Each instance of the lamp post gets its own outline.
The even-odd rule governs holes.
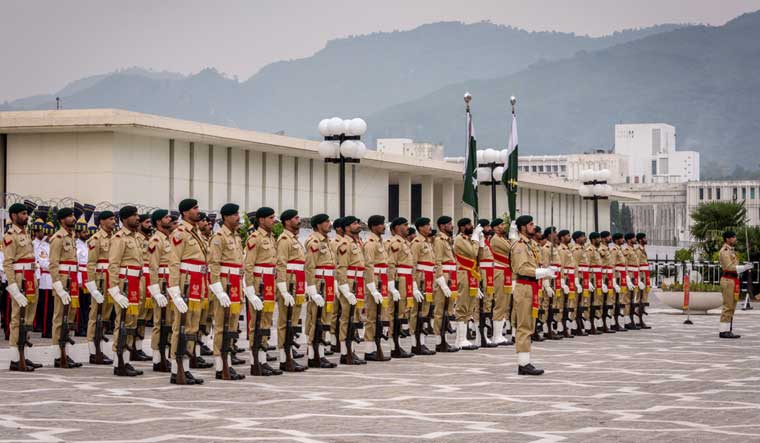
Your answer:
[[[477,161],[478,165],[477,174],[478,184],[491,186],[491,198],[492,220],[497,217],[496,204],[496,190],[499,183],[504,172],[504,168],[507,158],[507,150],[486,149],[477,151]]]
[[[594,231],[599,232],[598,201],[608,199],[612,191],[611,186],[607,184],[610,174],[609,170],[603,170],[584,170],[580,172],[580,179],[584,182],[578,191],[584,200],[592,200],[594,209]]]
[[[365,145],[360,139],[365,134],[367,127],[366,122],[360,118],[346,120],[336,117],[321,120],[318,126],[319,132],[324,138],[318,148],[319,155],[327,163],[337,163],[339,167],[339,217],[345,217],[345,187],[346,163],[358,163],[366,155],[367,149]]]

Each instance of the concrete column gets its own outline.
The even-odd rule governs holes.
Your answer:
[[[455,184],[453,180],[446,180],[442,185],[442,213],[437,215],[447,215],[453,218],[457,217],[456,216],[455,211],[456,207]]]
[[[434,206],[435,198],[434,193],[435,189],[433,177],[431,176],[423,176],[421,180],[421,211],[420,213],[422,217],[427,217],[432,219],[434,215]]]
[[[398,181],[399,183],[399,216],[407,218],[411,216],[411,188],[412,182],[411,175],[403,173],[399,175]]]

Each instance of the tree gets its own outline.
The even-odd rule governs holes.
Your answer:
[[[613,234],[618,232],[622,232],[621,227],[621,216],[619,202],[617,201],[612,201],[610,207],[610,225],[611,229],[610,229]]]
[[[621,228],[621,232],[626,233],[630,233],[634,232],[633,221],[632,214],[630,208],[623,203],[621,213],[620,219],[621,218],[620,224]]]
[[[753,227],[746,226],[736,230],[737,238],[737,242],[736,249],[747,256],[748,255],[750,261],[756,261],[760,260],[760,227]],[[749,254],[747,254],[747,245],[749,242]]]
[[[691,228],[691,235],[697,240],[699,248],[704,252],[706,256],[711,256],[719,249],[722,243],[722,232],[729,229],[735,230],[747,223],[746,212],[744,201],[740,202],[712,202],[700,204],[690,215],[694,222]]]

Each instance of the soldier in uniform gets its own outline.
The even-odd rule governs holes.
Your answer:
[[[531,342],[530,337],[534,329],[534,321],[538,314],[538,303],[539,281],[554,274],[550,268],[539,268],[540,254],[537,248],[531,246],[530,236],[535,232],[535,226],[530,215],[522,215],[516,219],[516,225],[519,232],[519,238],[513,245],[511,251],[511,263],[516,279],[516,285],[513,293],[514,301],[514,308],[517,319],[516,348],[518,359],[518,375],[540,375],[544,373],[543,369],[535,368],[531,363]]]
[[[145,279],[151,283],[147,288],[153,302],[153,325],[151,336],[153,371],[158,372],[168,372],[170,368],[163,368],[161,364],[160,346],[160,324],[163,308],[168,306],[168,300],[162,291],[161,284],[168,288],[169,282],[169,273],[168,269],[170,256],[172,252],[171,242],[169,238],[173,230],[172,221],[168,211],[163,209],[156,209],[151,215],[150,220],[155,230],[149,241],[147,249],[148,255],[148,265],[149,277]],[[166,325],[171,325],[173,321],[173,308],[166,309],[164,321]]]
[[[638,246],[637,252],[640,266],[639,265],[640,283],[639,281],[640,298],[637,311],[637,315],[639,319],[639,328],[644,329],[651,329],[651,327],[645,324],[643,317],[646,313],[645,307],[649,305],[649,293],[651,289],[650,276],[650,272],[647,253],[645,248],[647,244],[646,233],[638,233],[636,237]]]
[[[393,323],[395,309],[397,318],[405,322],[416,298],[421,301],[423,298],[414,280],[414,263],[410,247],[406,237],[408,230],[408,220],[400,216],[391,222],[391,228],[392,236],[387,245],[389,261],[389,291],[393,298],[393,304],[389,303],[386,313],[391,322],[389,330],[389,334],[393,337],[394,329],[398,326]],[[396,344],[392,341],[391,357],[396,358],[410,358],[414,356]]]
[[[575,278],[576,268],[575,262],[569,246],[571,239],[571,235],[569,230],[564,229],[559,231],[558,235],[559,243],[558,247],[561,267],[561,288],[564,296],[562,310],[566,306],[568,310],[567,317],[570,322],[575,321],[576,295],[576,282]],[[563,323],[562,338],[574,338],[570,331],[570,325]]]
[[[543,233],[544,243],[541,250],[541,263],[542,267],[550,268],[554,271],[551,277],[543,278],[541,283],[545,298],[542,306],[544,311],[544,317],[543,324],[546,325],[548,339],[557,340],[563,338],[554,330],[554,325],[559,319],[559,313],[561,309],[561,261],[558,248],[559,242],[557,231],[555,227],[547,227]],[[552,317],[549,316],[549,308],[551,305]]]
[[[493,234],[489,219],[479,219],[478,224],[482,230],[481,234],[483,241],[479,248],[479,265],[481,276],[482,291],[484,294],[482,301],[482,308],[486,314],[490,313],[492,319],[494,294],[495,290],[494,285],[494,258],[490,246],[490,239]],[[486,324],[482,325],[484,333],[480,344],[485,343],[485,347],[489,348],[498,346],[490,340],[486,332]]]
[[[479,286],[481,277],[477,261],[480,247],[485,245],[481,226],[474,230],[472,222],[469,218],[463,218],[458,221],[458,234],[454,240],[454,253],[458,264],[457,279],[459,296],[457,302],[456,311],[457,347],[464,350],[473,350],[478,349],[478,345],[468,342],[467,337],[467,323],[472,318],[476,318],[478,303],[478,299],[484,296]]]
[[[636,324],[633,317],[635,313],[634,305],[638,302],[638,294],[639,288],[638,284],[639,270],[639,266],[638,253],[634,250],[635,238],[635,233],[626,233],[624,237],[625,243],[622,247],[622,252],[625,259],[626,269],[626,281],[625,281],[627,293],[625,299],[625,316],[629,318],[629,322],[625,324],[625,329],[634,330],[640,329]]]
[[[169,286],[167,292],[171,299],[175,308],[172,330],[171,346],[172,350],[172,363],[170,383],[177,383],[178,364],[175,357],[179,351],[182,356],[182,364],[187,384],[203,384],[203,379],[194,377],[189,370],[189,357],[194,351],[200,319],[201,310],[207,272],[207,246],[200,233],[197,226],[200,218],[197,199],[185,199],[180,202],[178,208],[182,216],[182,223],[171,233],[172,253],[169,262]],[[187,337],[186,348],[182,350],[178,349],[181,326],[183,326]],[[185,324],[181,325],[182,314],[186,314]],[[188,299],[186,303],[184,297]]]
[[[105,323],[110,318],[113,307],[112,299],[104,297],[102,292],[109,288],[108,279],[108,258],[110,247],[110,240],[115,224],[115,215],[112,211],[106,210],[100,212],[96,218],[99,228],[88,240],[87,280],[84,285],[92,296],[88,321],[87,334],[87,339],[89,351],[89,364],[97,364],[110,365],[114,362],[103,353],[102,360],[98,360],[96,353],[95,334],[98,309],[101,309],[101,317]]]
[[[599,254],[601,258],[602,270],[602,309],[601,313],[602,321],[602,327],[601,331],[607,333],[614,333],[615,331],[607,325],[607,319],[612,311],[614,300],[614,294],[613,257],[608,245],[611,243],[611,234],[608,230],[600,232],[601,242],[598,248]]]
[[[739,296],[740,286],[739,275],[752,268],[752,264],[739,265],[734,247],[737,241],[735,232],[729,231],[725,231],[723,234],[724,243],[719,252],[719,259],[722,272],[720,282],[721,291],[723,300],[722,309],[719,326],[719,337],[733,339],[742,337],[732,332],[732,325],[734,313]]]
[[[341,294],[338,287],[339,283],[338,271],[337,267],[339,250],[346,253],[348,245],[345,235],[343,218],[338,218],[333,221],[333,229],[335,232],[335,236],[329,240],[330,247],[333,255],[336,261],[335,288],[335,297],[330,318],[330,332],[326,333],[327,340],[331,343],[330,349],[325,351],[327,356],[331,355],[339,350],[341,346],[337,341],[339,336],[338,329],[338,317],[342,312],[345,306],[346,310],[349,304]]]
[[[427,318],[433,298],[435,275],[435,257],[431,241],[432,228],[430,219],[426,217],[421,217],[414,222],[418,233],[411,242],[412,259],[415,267],[414,282],[416,289],[414,304],[410,313],[409,328],[414,344],[411,352],[416,355],[434,355],[435,351],[428,349],[425,342],[426,336],[422,331],[423,325],[418,323],[418,317]],[[417,342],[417,328],[421,329],[419,336],[419,342]],[[433,320],[428,318],[428,322]]]
[[[242,304],[243,249],[242,240],[238,232],[240,224],[239,205],[232,203],[227,203],[221,207],[222,227],[213,237],[210,243],[208,261],[210,280],[209,290],[215,295],[217,302],[212,305],[214,307],[213,320],[214,329],[213,352],[216,372],[215,379],[223,379],[223,358],[227,359],[230,380],[241,380],[246,377],[242,374],[238,374],[232,367],[231,357],[233,344],[231,339],[226,339],[223,332],[226,328],[229,332],[236,331]],[[229,349],[225,356],[222,352],[223,340],[227,340],[226,345]]]
[[[613,267],[612,279],[614,292],[612,303],[615,302],[614,298],[617,293],[618,303],[620,305],[625,304],[625,296],[627,293],[626,279],[627,273],[626,263],[621,246],[624,242],[623,233],[616,233],[612,235],[612,242],[609,247],[610,253],[610,262]],[[623,327],[619,327],[618,318],[614,318],[615,324],[610,329],[619,332],[624,332],[627,330]],[[622,311],[617,313],[622,315]]]
[[[602,287],[603,283],[602,276],[602,260],[598,248],[601,242],[600,235],[597,231],[589,234],[589,240],[585,245],[584,250],[588,259],[589,266],[590,290],[590,302],[591,310],[589,311],[590,331],[590,335],[598,335],[604,333],[597,329],[596,321],[601,311],[603,300]]]
[[[274,209],[267,207],[260,207],[254,214],[249,214],[249,218],[253,217],[258,227],[248,238],[246,244],[245,267],[245,279],[263,301],[263,310],[249,312],[249,341],[253,344],[255,328],[256,317],[261,315],[260,324],[260,329],[271,330],[273,315],[275,304],[275,277],[277,254],[274,235],[272,231],[275,223]],[[281,375],[282,371],[269,365],[267,361],[266,349],[269,337],[265,335],[261,340],[261,349],[251,351],[257,352],[258,366],[254,363],[251,368],[251,375],[258,376],[266,376]],[[255,362],[253,354],[251,362]]]
[[[368,361],[387,361],[392,359],[383,353],[382,349],[377,349],[376,334],[383,334],[382,330],[377,331],[377,314],[379,309],[381,321],[388,321],[384,308],[388,303],[388,259],[382,237],[385,231],[385,218],[381,215],[373,215],[368,218],[367,223],[370,232],[364,245],[364,255],[366,259],[365,279],[367,288],[371,296],[366,298],[366,321],[364,331],[364,336],[367,351],[363,358]]]
[[[444,324],[444,315],[447,319],[455,314],[455,303],[458,295],[457,268],[453,250],[453,225],[451,216],[442,215],[436,221],[438,231],[433,240],[433,251],[435,258],[435,273],[434,312],[433,329],[436,336],[436,352],[458,352],[459,348],[442,340],[447,331],[442,331]]]
[[[47,207],[41,212],[42,207],[38,207],[35,213],[39,215],[33,224],[32,229],[34,239],[32,240],[36,265],[36,269],[35,273],[38,281],[38,315],[41,332],[43,338],[50,338],[52,333],[52,313],[54,310],[54,301],[52,293],[52,281],[49,270],[50,249],[49,236],[48,231],[53,228],[45,222],[43,217],[47,217]]]
[[[64,306],[70,305],[69,323],[73,323],[75,310],[79,307],[78,298],[77,274],[78,268],[75,244],[74,229],[76,220],[72,208],[61,208],[56,215],[61,227],[52,237],[50,243],[50,273],[52,280],[52,287],[57,296],[54,303],[53,326],[52,337],[54,345],[58,344],[61,338]],[[70,368],[76,368],[81,367],[81,363],[75,362],[71,359],[70,355],[72,344],[66,343],[66,365]],[[54,367],[61,367],[61,357],[54,359]]]
[[[143,256],[142,243],[137,236],[137,231],[140,223],[137,208],[133,206],[124,206],[118,212],[123,227],[113,235],[110,241],[109,254],[108,277],[110,286],[107,291],[114,301],[115,315],[115,323],[112,349],[116,357],[120,351],[124,352],[132,347],[136,338],[140,296],[140,278],[143,266]],[[143,371],[134,369],[129,363],[125,363],[123,367],[119,367],[119,358],[114,358],[114,375],[123,376],[133,376],[142,375]],[[126,349],[120,349],[118,345],[119,341],[120,326],[123,320],[126,334]],[[122,317],[122,310],[126,311]]]
[[[585,232],[581,231],[576,231],[571,235],[574,243],[571,250],[576,267],[575,282],[578,295],[575,306],[576,308],[576,320],[579,327],[574,331],[574,335],[586,336],[588,334],[585,329],[585,322],[588,318],[590,300],[589,300],[591,288],[589,258],[585,249],[586,237]],[[578,312],[582,306],[583,310],[582,317],[578,319]]]
[[[204,341],[209,339],[214,309],[213,305],[217,300],[213,297],[209,297],[209,291],[204,289],[204,296],[199,324],[199,329],[198,340],[191,360],[191,364],[199,368],[207,368],[213,366],[213,364],[204,360],[201,356],[210,356],[214,354]],[[213,222],[212,215],[201,211],[198,226],[200,237],[205,243],[207,251],[213,232]],[[207,274],[206,285],[208,286],[209,277]]]
[[[276,276],[278,293],[281,295],[277,298],[278,312],[278,343],[280,366],[280,370],[287,372],[305,372],[306,367],[293,360],[292,365],[288,365],[285,345],[287,320],[287,309],[291,307],[291,316],[290,320],[292,325],[297,325],[301,315],[302,307],[305,301],[306,288],[305,269],[305,250],[298,238],[301,220],[296,210],[291,209],[281,212],[280,219],[284,229],[277,240],[277,269]]]
[[[324,332],[329,324],[330,316],[335,298],[335,259],[327,237],[331,227],[329,217],[325,214],[318,214],[311,217],[311,225],[314,232],[310,235],[305,244],[306,252],[305,268],[306,286],[306,291],[311,301],[307,307],[306,325],[308,334],[308,366],[315,368],[333,368],[338,366],[325,358],[324,341]],[[317,333],[317,320],[318,308],[322,308],[320,322],[324,328],[319,337]],[[317,341],[317,353],[315,353],[313,344]],[[323,292],[324,296],[318,292]]]
[[[489,242],[489,247],[494,258],[494,277],[493,342],[498,345],[510,345],[514,343],[504,336],[504,328],[509,316],[509,301],[512,295],[512,272],[509,255],[510,257],[511,242],[506,235],[506,225],[502,218],[496,218],[491,222],[491,226],[494,231],[494,235]]]
[[[20,325],[23,323],[25,327],[25,334],[32,330],[38,297],[35,276],[35,261],[32,240],[26,229],[29,217],[27,207],[20,203],[14,203],[8,209],[12,225],[5,233],[3,241],[3,269],[9,284],[6,289],[10,297],[11,309],[10,332],[9,342],[10,346],[10,371],[32,371],[43,366],[25,358],[23,364],[20,361],[20,353],[18,347],[19,335],[21,331]],[[24,318],[20,318],[21,307],[25,308]]]
[[[134,345],[130,351],[130,361],[151,361],[152,357],[146,354],[142,348],[142,341],[145,336],[145,331],[146,323],[153,319],[153,309],[154,305],[151,293],[147,289],[151,284],[150,266],[149,262],[150,258],[150,253],[148,249],[150,238],[152,234],[152,225],[150,214],[146,213],[139,215],[139,223],[136,238],[140,247],[143,263],[142,272],[140,280],[140,302],[139,302],[136,332],[134,339]]]
[[[338,328],[337,319],[334,331],[342,343],[337,343],[341,353],[340,363],[358,365],[367,363],[355,354],[352,347],[350,359],[345,343],[347,339],[354,340],[355,330],[349,338],[349,322],[355,323],[360,320],[360,311],[364,305],[364,275],[365,261],[359,236],[361,229],[361,223],[359,219],[353,216],[346,216],[341,222],[343,232],[342,239],[336,246],[336,282],[340,294],[339,301],[341,308]],[[354,306],[354,316],[350,317],[351,306]]]

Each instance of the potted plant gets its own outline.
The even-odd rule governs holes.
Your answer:
[[[719,308],[722,304],[722,297],[719,285],[704,283],[690,283],[689,300],[689,312],[692,314],[706,314],[709,310]],[[660,291],[656,293],[656,297],[665,304],[675,309],[683,310],[684,306],[684,291],[683,284],[678,282],[670,282],[661,284]]]

